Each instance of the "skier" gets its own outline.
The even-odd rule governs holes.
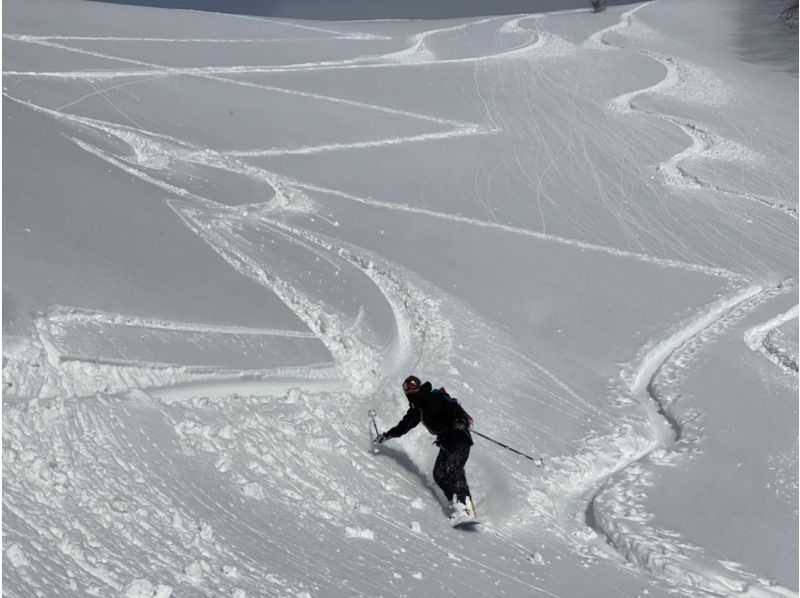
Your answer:
[[[431,383],[427,381],[423,384],[418,377],[411,375],[401,385],[409,402],[408,412],[396,426],[376,437],[375,442],[382,443],[389,439],[403,436],[421,421],[429,432],[437,437],[435,443],[440,449],[434,466],[433,475],[436,484],[441,488],[452,507],[451,522],[455,525],[475,520],[475,513],[464,469],[473,442],[470,432],[472,420],[456,400],[448,395],[444,389],[433,389]]]

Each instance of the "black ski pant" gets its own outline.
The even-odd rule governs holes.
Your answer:
[[[466,443],[459,443],[446,448],[441,447],[435,463],[433,473],[434,480],[450,502],[455,495],[460,502],[466,502],[466,498],[471,496],[467,482],[464,467],[468,459],[471,446]]]

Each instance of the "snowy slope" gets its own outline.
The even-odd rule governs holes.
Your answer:
[[[744,41],[758,37],[745,2],[669,0],[612,7],[599,15],[580,10],[442,20],[300,21],[67,0],[11,0],[4,5],[3,578],[8,596],[599,596],[686,595],[797,596],[797,73],[794,65],[761,59]],[[446,386],[474,416],[477,430],[544,459],[543,468],[478,439],[466,469],[483,523],[476,532],[452,530],[430,472],[436,454],[424,429],[370,451],[367,411],[376,408],[381,427],[393,425],[406,410],[399,382],[411,372]],[[796,31],[784,27],[773,43],[796,44]]]

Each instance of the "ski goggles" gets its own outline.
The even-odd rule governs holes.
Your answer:
[[[415,380],[410,380],[403,383],[402,387],[405,393],[413,393],[419,391],[419,383]]]

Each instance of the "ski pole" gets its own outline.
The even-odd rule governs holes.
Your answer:
[[[530,456],[505,444],[491,438],[473,429],[471,432],[510,451],[520,455],[530,460],[534,461],[537,467],[541,467],[543,465],[543,461],[542,457],[536,458]]]
[[[369,413],[369,418],[370,416],[375,431],[376,437],[377,438],[380,434],[378,431],[376,422],[375,418],[376,414],[375,410],[370,410]]]

